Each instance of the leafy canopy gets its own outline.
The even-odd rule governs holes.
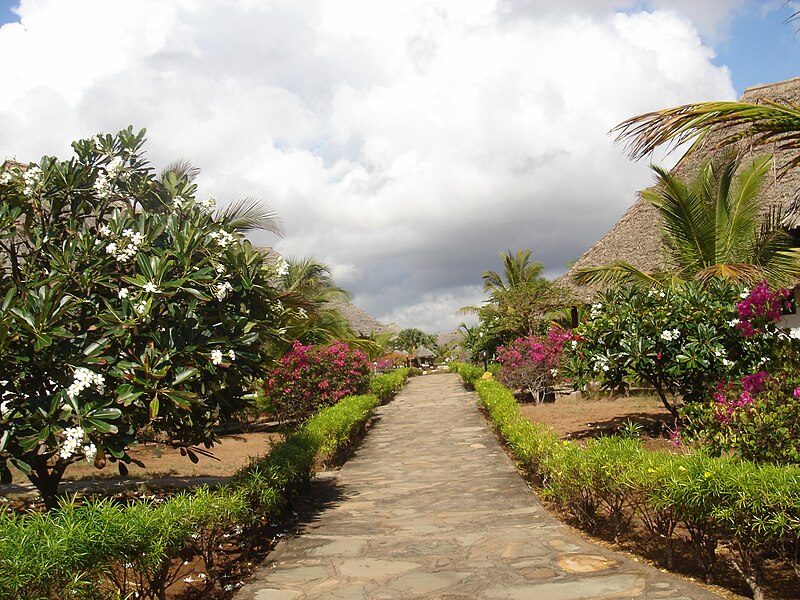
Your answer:
[[[68,465],[83,458],[101,467],[108,461],[128,462],[127,446],[156,435],[180,447],[214,443],[213,426],[243,407],[250,382],[260,376],[288,316],[270,282],[275,273],[264,267],[261,255],[233,229],[236,212],[213,216],[214,199],[198,200],[191,178],[180,170],[169,170],[158,178],[142,156],[145,130],[135,133],[130,127],[116,135],[102,135],[73,143],[75,156],[67,162],[44,156],[38,164],[7,163],[0,174],[0,473],[8,481],[10,463],[26,473],[52,506],[59,479]],[[246,220],[251,226],[266,216],[262,210],[259,218]]]

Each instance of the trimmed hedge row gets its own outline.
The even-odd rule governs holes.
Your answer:
[[[266,456],[254,460],[235,475],[229,484],[213,490],[203,487],[176,495],[165,501],[146,501],[126,507],[106,499],[91,501],[78,505],[72,500],[62,501],[59,508],[46,513],[23,515],[0,515],[0,597],[27,599],[139,597],[144,598],[163,598],[167,587],[185,574],[176,558],[202,557],[208,574],[217,586],[224,585],[218,568],[220,544],[232,534],[237,533],[245,556],[256,540],[259,529],[284,506],[298,485],[310,479],[316,459],[336,452],[351,443],[357,431],[363,427],[380,399],[375,395],[348,397],[314,415]],[[385,394],[390,386],[396,391],[401,375],[396,375],[375,385]]]
[[[628,531],[634,521],[652,536],[652,541],[662,546],[667,568],[673,567],[673,543],[679,539],[687,543],[700,570],[709,582],[712,578],[719,544],[724,544],[730,550],[731,564],[747,582],[756,598],[763,598],[760,587],[764,561],[768,558],[785,559],[799,574],[800,506],[800,467],[756,464],[736,459],[711,457],[701,453],[683,455],[646,451],[636,437],[606,437],[580,444],[560,440],[544,425],[532,423],[522,416],[512,392],[496,381],[477,381],[475,387],[494,424],[515,455],[521,468],[538,478],[543,487],[542,493],[568,512],[582,526],[591,530],[602,520],[618,536]]]
[[[370,381],[369,388],[370,393],[378,397],[379,401],[383,403],[387,402],[403,387],[407,380],[412,374],[412,369],[408,367],[404,367],[389,371],[373,376]]]
[[[465,387],[470,390],[475,389],[475,383],[481,380],[486,371],[483,366],[475,365],[468,363],[455,361],[451,363],[448,368],[450,372],[458,373]],[[495,363],[490,363],[487,367],[488,372],[492,373],[493,377],[496,377],[499,371],[499,364]]]

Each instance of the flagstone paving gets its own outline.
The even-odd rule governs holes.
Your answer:
[[[236,596],[237,600],[304,600],[319,599],[366,600],[426,598],[444,600],[565,600],[634,599],[709,600],[721,598],[705,589],[585,541],[548,514],[528,488],[477,411],[475,394],[464,390],[454,373],[413,378],[393,401],[377,410],[375,423],[358,450],[335,477],[336,497],[305,527],[301,535],[279,542],[270,560]]]

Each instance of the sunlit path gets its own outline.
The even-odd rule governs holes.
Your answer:
[[[299,537],[280,542],[267,565],[239,593],[236,599],[279,600],[312,599],[403,599],[410,598],[583,600],[617,598],[708,600],[719,597],[696,586],[585,542],[547,514],[527,487],[477,411],[474,393],[464,391],[457,376],[449,374],[414,378],[394,401],[378,410],[376,423],[359,449],[333,481],[335,497]]]

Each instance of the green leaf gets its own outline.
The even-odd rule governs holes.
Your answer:
[[[117,397],[116,401],[126,406],[130,405],[134,400],[140,396],[143,392],[137,391],[131,384],[123,384],[117,387]]]
[[[26,462],[18,458],[13,458],[12,456],[9,460],[13,466],[27,475],[32,472],[32,467]]]
[[[91,412],[89,416],[93,418],[104,419],[117,419],[122,416],[122,412],[119,408],[105,407],[107,408],[102,408],[95,411]]]
[[[159,399],[157,395],[149,402],[149,418],[152,420],[156,418],[158,414],[159,410]]]
[[[105,433],[116,434],[118,430],[117,426],[106,422],[102,420],[89,417],[85,417],[83,420],[83,425],[87,424],[96,430]]]
[[[177,385],[190,378],[193,378],[200,371],[196,368],[192,367],[184,370],[179,373],[173,381],[173,385]]]

